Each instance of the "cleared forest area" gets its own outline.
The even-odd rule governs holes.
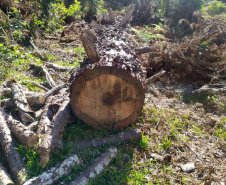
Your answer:
[[[91,184],[187,184],[220,185],[226,183],[226,28],[226,2],[214,0],[135,0],[128,1],[120,0],[91,0],[79,1],[41,0],[25,1],[1,0],[0,5],[0,166],[0,184]]]

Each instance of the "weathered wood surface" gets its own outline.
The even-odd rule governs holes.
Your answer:
[[[78,148],[87,147],[97,147],[102,146],[108,144],[112,144],[116,143],[127,142],[141,139],[142,137],[142,132],[141,130],[133,129],[135,130],[131,130],[117,134],[110,136],[109,136],[105,138],[99,138],[90,140],[86,140],[75,143]]]
[[[117,152],[117,148],[113,147],[109,147],[106,152],[102,154],[100,158],[92,165],[85,171],[80,174],[74,181],[73,181],[68,185],[84,185],[88,184],[91,179],[94,178],[102,172],[105,168],[105,167],[109,165],[112,159],[116,157]]]
[[[51,97],[50,102],[49,102],[44,110],[39,123],[39,127],[37,132],[38,136],[43,138],[39,146],[38,153],[39,151],[40,157],[40,164],[42,167],[46,167],[45,166],[49,160],[49,158],[53,151],[62,148],[62,136],[64,129],[64,125],[71,120],[71,117],[69,103],[70,99],[69,98],[69,94],[70,93],[66,92],[66,89],[62,89],[59,93],[58,95]]]
[[[19,113],[20,120],[23,124],[27,124],[33,122],[34,122],[34,120],[29,114],[29,113],[33,113],[30,108],[27,101],[25,94],[23,93],[22,86],[19,84],[13,83],[11,86],[12,93],[13,95],[13,99],[15,104],[18,109],[18,113]]]
[[[71,172],[71,168],[76,167],[74,166],[79,165],[81,164],[81,160],[79,159],[77,155],[72,155],[74,156],[71,156],[66,159],[60,164],[55,167],[53,167],[49,170],[36,177],[33,178],[25,182],[24,185],[51,185],[55,183],[61,176],[69,174]]]
[[[135,52],[135,48],[131,39],[130,38],[131,31],[128,29],[122,28],[123,21],[127,22],[129,15],[124,17],[116,17],[114,23],[103,27],[93,22],[91,25],[95,28],[97,40],[93,43],[87,36],[82,36],[83,43],[85,48],[87,47],[86,51],[88,56],[84,61],[81,68],[73,73],[71,77],[71,100],[70,102],[72,109],[76,116],[91,126],[99,128],[109,128],[113,127],[120,128],[124,127],[134,122],[141,112],[144,104],[144,91],[146,72],[142,66]],[[135,8],[132,6],[129,10],[129,14]]]
[[[26,175],[25,170],[22,163],[22,160],[18,153],[17,153],[15,148],[16,148],[15,142],[13,140],[10,129],[9,129],[2,113],[2,111],[0,111],[0,142],[5,155],[10,169],[13,177],[16,183],[20,185],[25,181]]]
[[[0,185],[14,185],[14,183],[11,178],[9,174],[8,174],[6,170],[0,162]]]
[[[39,139],[38,136],[27,127],[21,123],[21,122],[14,119],[9,115],[1,111],[1,112],[4,117],[7,124],[15,137],[23,144],[27,146],[32,147],[36,144],[37,144]]]

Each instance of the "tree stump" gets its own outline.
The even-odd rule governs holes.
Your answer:
[[[88,57],[84,59],[83,63],[81,68],[73,73],[71,77],[71,89],[70,104],[75,115],[86,123],[96,128],[113,128],[111,127],[122,128],[134,122],[140,114],[142,110],[144,102],[144,84],[146,76],[146,72],[136,55],[132,39],[130,39],[131,33],[130,29],[126,28],[126,23],[129,22],[134,6],[131,6],[124,18],[119,16],[114,19],[112,17],[112,12],[110,12],[109,25],[101,26],[96,23],[91,23],[96,33],[95,34],[88,30],[83,31],[82,41]]]

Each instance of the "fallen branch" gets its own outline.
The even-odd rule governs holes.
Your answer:
[[[210,85],[206,85],[197,90],[193,91],[193,93],[202,94],[221,94],[226,93],[226,86],[225,86],[221,88],[213,88],[208,86]]]
[[[70,183],[70,185],[84,185],[88,184],[91,179],[94,178],[102,172],[106,166],[108,166],[112,159],[116,157],[117,152],[117,148],[113,147],[111,147],[104,153],[103,153],[99,159],[85,171],[78,176],[75,180]]]
[[[55,183],[61,176],[69,174],[71,170],[71,168],[76,167],[74,166],[79,165],[81,164],[81,160],[76,156],[78,155],[75,155],[71,156],[66,159],[60,164],[55,167],[53,167],[49,170],[36,177],[33,178],[25,182],[24,185],[51,185]]]
[[[18,109],[19,117],[21,121],[23,124],[27,124],[35,121],[34,120],[28,113],[33,113],[30,108],[28,104],[27,100],[24,93],[23,94],[22,86],[18,84],[14,83],[15,84],[12,84],[11,88],[13,96],[13,99],[15,104]]]
[[[136,54],[138,54],[138,55],[147,53],[151,52],[151,48],[148,46],[146,47],[144,47],[135,49]]]
[[[24,169],[21,158],[20,157],[18,153],[16,152],[15,147],[16,146],[12,138],[10,129],[9,129],[2,113],[2,111],[0,111],[0,142],[5,155],[6,156],[9,167],[12,173],[12,175],[17,184],[22,185],[25,180],[26,174],[24,173]]]
[[[161,70],[161,71],[147,79],[146,82],[146,84],[152,83],[154,81],[158,78],[164,75],[166,72],[165,70]]]
[[[45,91],[48,91],[49,89],[37,83],[32,81],[27,81],[30,83],[35,86],[40,88],[41,89]]]
[[[2,116],[3,114],[5,119],[7,123],[7,124],[11,130],[14,136],[23,144],[27,146],[32,147],[37,143],[38,143],[39,137],[27,127],[21,123],[21,122],[14,119],[9,115],[2,112]]]
[[[36,130],[36,129],[38,126],[39,122],[37,121],[34,122],[27,126],[28,129],[32,131]]]
[[[45,66],[49,68],[52,68],[57,71],[64,72],[68,71],[70,72],[75,68],[73,67],[67,67],[58,65],[53,63],[47,62],[45,62]]]
[[[34,43],[33,39],[31,37],[30,40],[29,39],[31,46],[32,44],[32,46],[37,52],[39,56],[39,57],[43,59],[44,58],[40,51],[39,50]]]
[[[11,178],[10,176],[6,171],[6,170],[0,162],[0,184],[3,185],[14,185],[14,183]]]
[[[127,27],[126,26],[129,22],[133,13],[134,9],[135,9],[135,5],[134,4],[130,6],[127,12],[124,17],[123,21],[121,22],[121,26],[123,27]]]
[[[54,81],[48,71],[45,66],[41,65],[37,65],[36,63],[31,63],[30,66],[32,66],[36,68],[38,68],[43,71],[44,74],[47,82],[48,82],[51,87],[55,87],[56,85]]]
[[[17,107],[16,106],[13,99],[11,98],[7,99],[4,99],[0,101],[0,106],[8,109],[13,108]]]
[[[96,139],[88,140],[81,141],[77,143],[76,144],[78,148],[84,147],[88,147],[92,146],[93,147],[97,147],[102,146],[108,144],[112,144],[116,143],[127,142],[141,139],[142,137],[142,131],[140,130],[135,129],[133,130],[132,130],[121,133],[106,137],[107,138],[100,138]]]

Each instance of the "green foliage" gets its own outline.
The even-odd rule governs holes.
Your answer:
[[[204,4],[205,2],[205,0],[179,0],[179,3],[183,5],[191,4],[194,5],[195,9],[200,10]]]
[[[165,138],[162,139],[161,149],[167,150],[171,145],[172,143],[171,144],[171,139],[169,138],[168,137],[166,134]]]
[[[142,134],[142,138],[139,142],[140,147],[144,150],[148,150],[150,147],[150,139],[148,135],[146,136],[145,137],[143,132]]]
[[[217,15],[222,13],[226,13],[226,4],[220,1],[215,0],[211,2],[209,6],[208,6],[206,11],[207,11],[208,14],[212,16]]]

